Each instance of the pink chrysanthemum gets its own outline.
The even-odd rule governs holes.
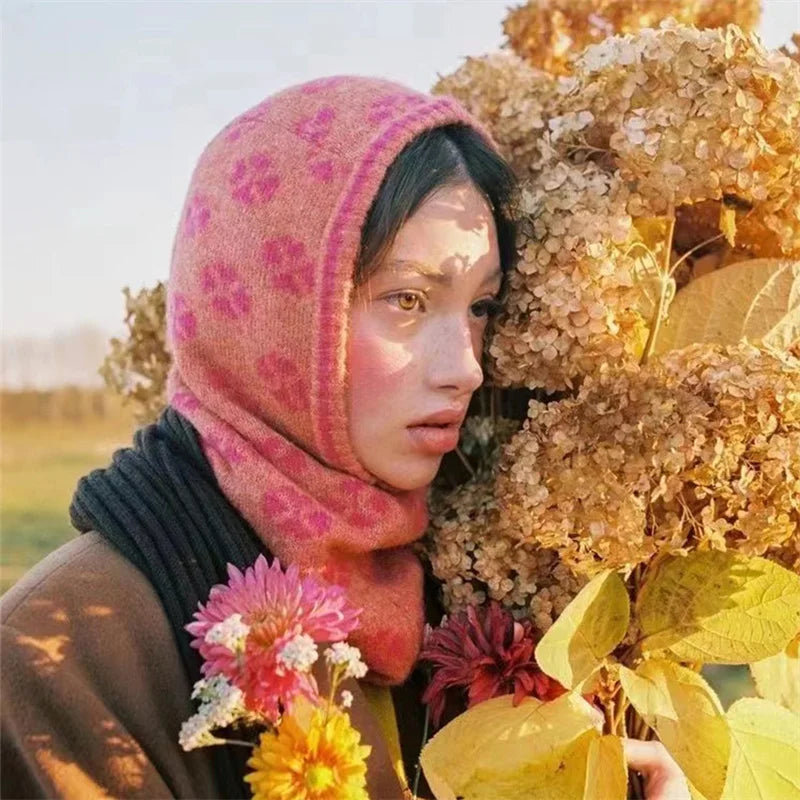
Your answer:
[[[201,671],[207,677],[222,673],[243,691],[248,709],[260,712],[273,722],[300,694],[314,702],[317,695],[316,683],[310,673],[287,668],[278,658],[285,645],[301,633],[318,642],[343,641],[357,625],[360,612],[348,604],[343,587],[324,583],[313,577],[301,578],[297,567],[291,564],[284,573],[276,557],[270,566],[263,554],[243,573],[232,564],[228,564],[229,582],[212,587],[206,605],[200,604],[194,621],[184,627],[194,638],[190,646],[198,649],[204,660]],[[249,627],[243,652],[236,653],[223,644],[207,642],[205,638],[210,628],[235,614],[241,615],[241,621]]]
[[[551,700],[566,692],[562,686],[539,669],[533,656],[537,642],[530,621],[517,621],[494,600],[487,609],[470,606],[466,611],[449,618],[446,623],[429,634],[420,656],[422,660],[431,662],[434,668],[432,679],[423,696],[423,702],[430,703],[434,725],[438,726],[450,694],[456,689],[461,696],[466,691],[468,707],[497,696],[514,693],[514,706],[526,696],[534,696],[542,700]]]

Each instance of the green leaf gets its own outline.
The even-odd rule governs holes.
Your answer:
[[[506,800],[552,800],[559,797],[568,800],[581,796],[585,781],[587,758],[591,741],[599,736],[603,722],[602,715],[579,695],[568,693],[553,701],[545,703],[534,698],[526,698],[515,708],[509,695],[482,702],[457,717],[434,736],[423,749],[420,759],[428,783],[438,800],[453,800],[456,796],[472,800],[502,797]]]
[[[800,629],[800,578],[772,561],[758,557],[746,557],[733,552],[695,551],[684,557],[671,555],[658,564],[646,582],[637,602],[637,615],[644,638],[641,644],[643,652],[667,650],[682,660],[706,663],[746,663],[763,659],[780,652]]]
[[[594,577],[570,603],[538,643],[535,653],[536,660],[540,668],[567,688],[574,689],[597,669],[607,655],[611,653],[623,638],[628,628],[630,613],[630,604],[626,588],[618,573],[607,570]]]
[[[693,785],[708,800],[719,800],[722,794],[730,750],[730,737],[726,720],[718,698],[702,677],[693,671],[670,661],[654,659],[643,662],[635,672],[622,666],[620,670],[620,680],[626,695],[638,713],[655,732]]]
[[[796,800],[800,795],[800,717],[769,701],[757,698],[743,698],[733,704],[728,711],[727,717],[731,734],[732,748],[723,800]]]
[[[749,666],[759,694],[763,698],[774,702],[800,715],[800,633],[780,653],[758,662],[753,663]]]

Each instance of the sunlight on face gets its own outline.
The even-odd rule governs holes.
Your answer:
[[[424,487],[433,480],[445,451],[454,448],[457,431],[473,392],[481,385],[483,377],[480,363],[485,329],[501,285],[500,257],[494,220],[485,198],[472,184],[442,188],[429,198],[401,228],[383,264],[354,293],[350,319],[349,350],[348,420],[355,453],[365,468],[388,486],[404,490]],[[444,409],[457,413],[449,431],[414,427],[415,423]]]

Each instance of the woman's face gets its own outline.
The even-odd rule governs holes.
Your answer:
[[[348,415],[354,451],[364,467],[382,482],[406,491],[426,486],[434,479],[444,453],[455,448],[471,394],[482,384],[481,356],[487,320],[496,309],[502,276],[494,220],[487,202],[474,186],[469,184],[439,189],[415,213],[400,230],[383,264],[355,292],[350,317]],[[433,414],[445,415],[423,424]]]

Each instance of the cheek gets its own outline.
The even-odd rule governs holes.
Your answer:
[[[412,361],[411,352],[407,345],[392,341],[383,336],[367,321],[355,322],[351,330],[349,351],[350,403],[353,414],[364,423],[366,415],[376,414],[386,415],[392,405],[402,404],[404,383],[408,378]]]

